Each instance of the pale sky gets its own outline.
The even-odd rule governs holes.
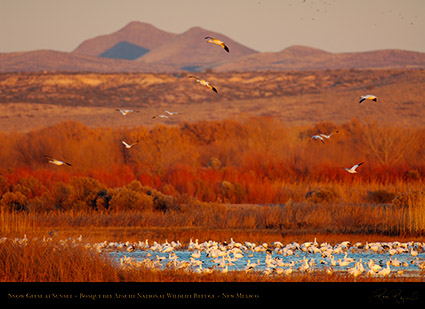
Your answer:
[[[0,52],[26,51],[40,49],[51,49],[61,51],[72,51],[84,40],[117,31],[133,20],[149,23],[162,30],[175,33],[182,33],[192,27],[197,26],[223,34],[244,45],[259,51],[269,51],[276,52],[292,45],[303,45],[322,49],[331,52],[366,51],[380,49],[400,49],[425,52],[425,0],[0,0]]]

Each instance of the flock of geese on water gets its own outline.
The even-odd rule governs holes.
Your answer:
[[[360,242],[351,244],[348,240],[335,245],[327,243],[318,243],[315,238],[313,242],[306,242],[302,243],[292,242],[285,245],[279,241],[257,244],[250,242],[236,242],[231,238],[230,242],[205,241],[201,243],[196,238],[195,242],[190,239],[188,246],[183,246],[179,241],[165,242],[161,244],[155,241],[150,246],[148,240],[133,243],[129,242],[104,242],[93,245],[98,251],[107,250],[119,250],[132,253],[135,249],[148,251],[145,258],[140,260],[124,255],[119,260],[121,267],[128,268],[144,267],[159,270],[169,267],[175,269],[183,269],[199,273],[211,273],[215,271],[225,273],[229,271],[229,266],[234,266],[236,262],[245,266],[241,269],[247,273],[252,271],[265,275],[289,275],[294,272],[307,273],[319,270],[325,270],[327,274],[346,271],[350,275],[357,277],[362,274],[372,276],[383,277],[394,273],[401,276],[411,266],[417,271],[425,271],[425,261],[417,255],[425,253],[425,243],[419,242],[376,242],[364,244]],[[358,257],[367,253],[372,254],[379,254],[383,257],[376,261],[370,258],[367,262]],[[191,251],[189,259],[178,258],[177,251]],[[397,255],[405,254],[408,258],[398,259]],[[210,266],[206,266],[205,259],[209,259]],[[354,258],[347,255],[353,253]],[[257,254],[262,254],[260,259]],[[309,258],[309,253],[314,256]],[[250,261],[257,258],[257,261]],[[319,263],[321,267],[316,267]]]
[[[217,93],[219,92],[217,90],[210,82],[196,76],[190,75],[189,78],[195,79],[197,83]],[[222,47],[225,51],[229,53],[230,51],[227,45],[222,41],[214,37],[206,36],[205,38],[207,43],[211,43]],[[70,163],[65,161],[56,159],[49,156],[45,156],[51,164],[59,166],[63,165],[66,166],[72,166]],[[327,134],[318,134],[311,137],[311,139],[320,141],[325,144],[325,139],[329,139],[334,133],[338,133],[338,131]],[[167,114],[161,114],[155,115],[151,118],[168,118],[179,113],[177,112],[163,111]],[[373,95],[366,95],[361,97],[359,103],[369,100],[376,102],[378,101],[377,96]],[[117,107],[116,111],[119,111],[124,117],[130,113],[134,112],[138,113],[140,111],[129,109],[118,109]],[[356,168],[365,162],[362,162],[355,165],[350,168],[344,168],[347,172],[352,174],[357,173]],[[122,143],[127,150],[131,148],[139,143],[139,141],[131,143],[121,140]]]
[[[349,240],[333,245],[326,242],[318,244],[315,237],[313,242],[293,242],[285,244],[279,241],[258,244],[251,242],[235,242],[232,237],[229,242],[219,242],[210,240],[202,242],[190,240],[188,244],[184,245],[179,241],[174,241],[161,243],[154,241],[150,245],[148,240],[132,242],[128,241],[124,242],[107,241],[96,243],[85,243],[81,234],[78,238],[70,238],[56,241],[60,245],[70,244],[83,246],[98,253],[109,252],[112,256],[116,256],[116,252],[120,252],[119,267],[130,269],[142,267],[154,270],[162,270],[167,267],[171,269],[181,269],[197,273],[228,272],[230,266],[240,265],[235,270],[266,275],[289,275],[296,272],[301,273],[311,273],[315,271],[324,271],[328,274],[346,272],[355,278],[361,275],[367,276],[384,277],[391,274],[401,276],[408,272],[424,274],[425,270],[425,242],[401,242],[397,241],[389,242],[359,242],[352,244]],[[30,240],[24,234],[24,238],[9,239],[5,237],[0,238],[0,244],[7,241],[11,241],[22,246],[27,245]],[[145,258],[140,259],[127,256],[138,251],[145,252]],[[51,232],[48,237],[41,238],[41,243],[50,242],[55,238],[55,233]],[[180,257],[186,251],[188,259]],[[372,255],[366,262],[368,254]],[[32,241],[40,241],[37,237]]]

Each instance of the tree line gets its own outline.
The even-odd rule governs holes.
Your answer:
[[[194,198],[203,202],[238,203],[285,203],[289,200],[306,199],[306,192],[313,192],[316,186],[331,188],[335,196],[349,197],[349,192],[343,191],[352,185],[377,191],[384,185],[392,194],[395,190],[390,184],[421,184],[425,170],[425,147],[422,142],[425,138],[425,130],[421,128],[384,127],[371,123],[362,123],[355,119],[340,126],[327,121],[312,126],[294,127],[270,118],[251,118],[247,120],[204,121],[173,126],[158,125],[154,127],[116,128],[89,128],[78,122],[70,121],[25,133],[0,133],[0,192],[2,204],[18,209],[22,208],[69,209],[121,209],[166,210],[178,207],[179,201]],[[73,166],[53,166],[44,156],[50,156],[70,162]],[[361,161],[365,162],[354,175],[347,174],[343,169]],[[319,133],[326,134],[337,132],[324,142],[314,140],[310,137]],[[130,150],[123,145],[122,140],[132,143],[138,141]]]

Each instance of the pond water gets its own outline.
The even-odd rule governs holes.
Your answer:
[[[158,245],[149,247],[132,244],[121,245],[119,249],[109,247],[110,253],[123,267],[133,267],[144,266],[163,270],[166,267],[183,268],[194,271],[229,271],[233,270],[261,272],[265,274],[282,274],[290,268],[293,272],[309,272],[321,270],[330,270],[334,272],[348,272],[350,268],[362,268],[361,275],[383,276],[388,274],[379,274],[382,269],[390,269],[389,275],[408,276],[425,276],[425,243],[409,243],[401,244],[397,242],[393,243],[376,243],[356,246],[339,244],[332,246],[326,244],[316,245],[311,243],[305,244],[292,243],[278,246],[267,244],[249,247],[240,244],[231,246],[212,242],[208,245],[201,244],[196,247],[190,246],[172,246],[168,244]],[[381,268],[368,273],[374,267]],[[247,266],[255,263],[251,269]]]

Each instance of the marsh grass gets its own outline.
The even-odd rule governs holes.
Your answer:
[[[425,197],[421,194],[407,198],[405,205],[358,203],[315,203],[307,201],[282,204],[259,205],[255,204],[233,204],[195,203],[181,205],[176,209],[165,212],[152,210],[141,211],[137,210],[116,211],[78,210],[37,212],[25,211],[0,211],[0,235],[11,237],[21,237],[25,234],[35,236],[44,236],[52,232],[65,232],[76,237],[83,233],[85,237],[110,237],[111,233],[115,234],[121,231],[122,235],[127,237],[133,235],[144,241],[144,236],[149,230],[150,236],[171,237],[182,240],[179,236],[192,233],[191,238],[198,231],[208,231],[213,237],[218,234],[229,235],[228,239],[238,233],[264,234],[264,232],[277,235],[301,235],[306,233],[368,235],[411,236],[423,236],[425,231]]]
[[[23,244],[15,243],[11,240],[6,241],[0,245],[0,280],[4,282],[88,282],[119,281],[120,277],[113,263],[102,256],[86,249],[80,246],[74,246],[57,242],[43,242],[39,239],[37,240],[30,240]]]

